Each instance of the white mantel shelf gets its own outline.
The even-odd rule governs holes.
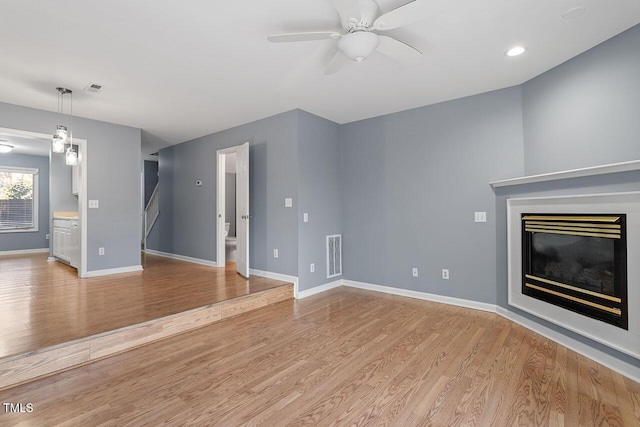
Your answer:
[[[631,161],[597,166],[570,170],[522,177],[490,182],[491,187],[494,188],[541,182],[551,181],[565,179],[591,176],[631,171],[640,170],[640,160]]]

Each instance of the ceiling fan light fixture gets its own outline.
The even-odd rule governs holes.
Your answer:
[[[379,39],[377,35],[373,33],[365,31],[358,31],[345,35],[338,44],[340,50],[350,59],[359,63],[368,58],[379,45]]]

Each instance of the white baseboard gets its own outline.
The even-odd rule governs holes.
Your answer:
[[[149,249],[145,249],[143,252],[154,255],[172,259],[198,264],[213,267],[218,267],[218,264],[214,261],[207,260],[196,258],[175,254],[158,251]]]
[[[18,255],[23,254],[40,253],[49,252],[49,248],[40,248],[36,249],[15,250],[5,251],[0,251],[0,255]]]
[[[309,297],[338,287],[343,286],[343,278],[335,281],[322,285],[309,289],[302,291],[297,293],[296,299],[300,299]]]
[[[260,270],[250,268],[249,271],[250,275],[260,276],[276,280],[286,281],[294,284],[294,298],[299,299],[298,293],[299,295],[298,288],[299,280],[297,276],[293,276],[277,273]]]
[[[576,352],[621,374],[640,383],[640,366],[630,364],[563,334],[501,307],[497,307],[497,314],[539,334]]]
[[[89,271],[87,272],[85,277],[88,278],[117,274],[141,271],[144,269],[141,265],[135,265],[133,266],[124,267],[118,268],[108,269]]]
[[[496,305],[485,303],[445,296],[416,291],[378,285],[348,280],[344,280],[344,286],[379,292],[430,301],[452,305],[468,308],[491,312],[496,312]]]

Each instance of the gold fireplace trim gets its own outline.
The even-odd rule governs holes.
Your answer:
[[[539,291],[547,293],[563,298],[586,305],[621,316],[621,309],[609,307],[578,298],[576,297],[552,290],[528,283],[525,283],[525,286],[535,289]]]
[[[616,223],[621,218],[618,216],[608,216],[604,217],[588,216],[571,216],[539,215],[527,215],[522,218],[524,222],[525,231],[530,232],[537,232],[553,234],[570,235],[616,239],[621,239],[621,225]]]
[[[612,296],[581,288],[539,277],[527,274],[524,276],[529,279],[535,280],[552,285],[579,292],[593,296],[609,300],[614,302],[621,303],[621,298]]]
[[[579,222],[587,221],[594,222],[615,223],[620,220],[620,216],[569,216],[547,215],[527,215],[523,217],[523,220],[542,220],[546,221],[550,220],[559,221],[581,221]]]

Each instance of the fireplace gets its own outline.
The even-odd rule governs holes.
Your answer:
[[[621,214],[521,213],[522,245],[522,294],[628,330],[627,295],[627,265],[626,214]]]
[[[640,192],[516,198],[507,199],[508,304],[517,309],[615,349],[640,360],[640,252]]]

